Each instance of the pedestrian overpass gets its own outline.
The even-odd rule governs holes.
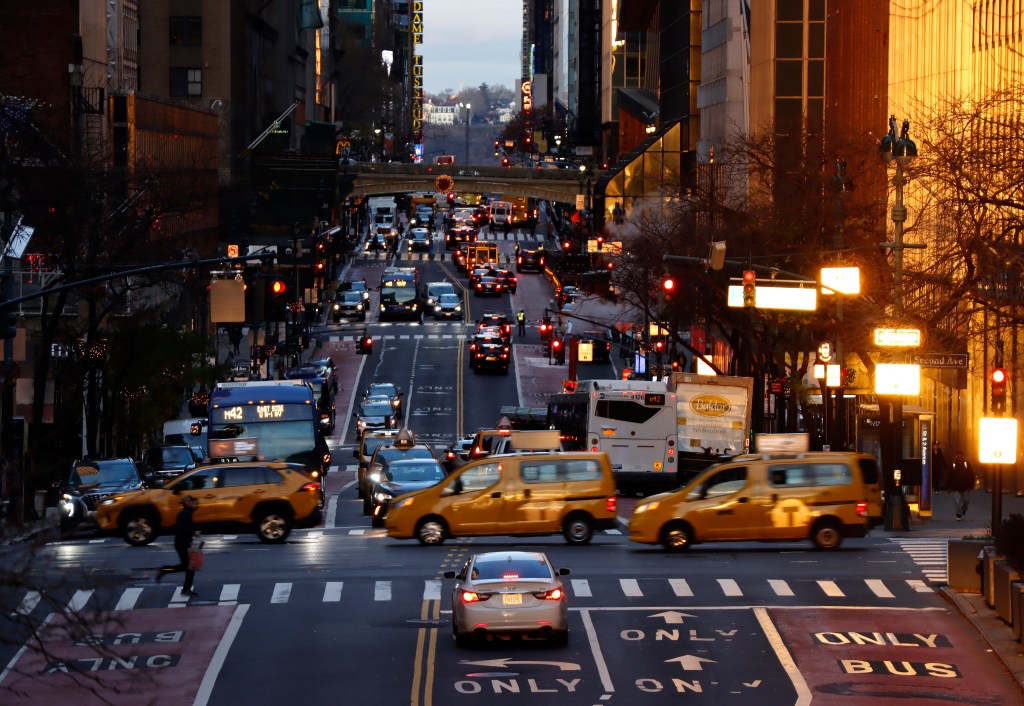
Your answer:
[[[575,203],[577,194],[585,194],[589,184],[590,188],[603,175],[603,171],[586,171],[586,178],[582,178],[582,172],[571,169],[543,169],[520,167],[500,167],[387,163],[359,163],[340,167],[341,172],[355,178],[351,195],[355,197],[408,192],[429,192],[442,191],[443,180],[437,181],[443,175],[450,177],[453,183],[449,190],[459,193],[498,193],[510,196],[530,197],[556,202]]]

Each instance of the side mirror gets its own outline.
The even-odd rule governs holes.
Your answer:
[[[444,572],[443,577],[446,579],[454,579],[456,576],[456,572],[454,571],[449,570]]]
[[[570,569],[566,568],[559,568],[558,571],[558,575],[563,576],[568,575],[571,573]]]

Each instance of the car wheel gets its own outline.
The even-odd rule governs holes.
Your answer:
[[[661,542],[666,551],[675,552],[687,551],[693,542],[692,530],[686,525],[677,523],[666,525],[662,531]]]
[[[580,514],[569,516],[563,527],[563,535],[567,542],[571,544],[582,545],[590,542],[593,535],[593,527],[590,518]]]
[[[126,542],[133,546],[143,546],[152,543],[157,535],[157,522],[152,514],[145,512],[133,512],[123,519],[121,523],[123,536]]]
[[[446,528],[443,521],[438,518],[424,518],[418,523],[416,529],[416,536],[421,545],[428,546],[437,546],[442,544],[445,538],[446,532]]]
[[[280,543],[285,541],[289,535],[291,530],[291,521],[289,517],[277,510],[266,511],[259,517],[256,524],[257,534],[261,541],[267,543]]]
[[[812,530],[811,539],[815,547],[820,550],[835,550],[841,545],[842,539],[842,534],[837,523],[831,520],[821,520],[816,524]]]

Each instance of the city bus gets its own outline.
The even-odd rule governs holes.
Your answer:
[[[676,397],[665,382],[634,380],[580,380],[575,392],[552,395],[548,405],[548,426],[561,432],[565,450],[604,452],[608,454],[619,491],[649,493],[678,487],[677,452]]]
[[[208,443],[207,456],[210,461],[282,461],[301,465],[309,474],[322,477],[329,467],[331,456],[322,434],[317,404],[312,388],[306,380],[268,380],[267,381],[219,382],[210,393],[207,435]]]
[[[412,267],[389,267],[383,272],[379,289],[380,293],[379,316],[381,321],[406,318],[410,319],[419,317],[422,310],[419,293],[418,269]]]

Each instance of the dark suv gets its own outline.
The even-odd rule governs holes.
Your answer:
[[[545,251],[541,249],[534,250],[520,249],[517,257],[516,266],[516,271],[520,273],[527,271],[543,272],[545,264]]]
[[[62,532],[68,532],[81,524],[96,524],[96,506],[106,498],[127,492],[141,490],[145,485],[142,474],[133,459],[125,457],[109,459],[87,459],[76,461],[72,466],[70,473],[65,482],[60,483],[61,496],[59,502]]]

